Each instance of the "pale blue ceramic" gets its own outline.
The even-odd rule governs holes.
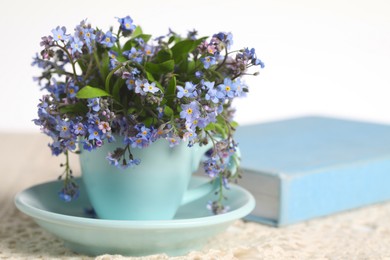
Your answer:
[[[135,148],[131,149],[133,156],[142,160],[139,165],[122,170],[110,165],[106,159],[108,153],[114,151],[118,146],[124,146],[119,136],[116,143],[108,143],[98,149],[91,151],[82,150],[80,156],[81,169],[87,192],[98,216],[105,219],[126,220],[163,220],[172,219],[180,205],[190,202],[216,189],[217,184],[208,183],[187,191],[192,173],[198,169],[200,161],[206,151],[211,148],[211,145],[188,147],[185,141],[173,148],[169,147],[168,140],[160,139],[143,149]]]
[[[173,220],[150,221],[135,221],[115,220],[95,219],[85,213],[85,209],[90,207],[90,201],[86,193],[83,183],[77,179],[81,187],[81,193],[78,199],[69,203],[64,202],[54,195],[62,188],[62,182],[57,181],[37,185],[21,192],[15,198],[15,204],[21,211],[30,216],[41,226],[49,232],[62,239],[67,247],[76,252],[89,255],[116,254],[136,256],[163,253],[173,256],[185,254],[192,250],[200,249],[204,244],[208,243],[211,237],[223,231],[234,221],[247,215],[254,209],[255,203],[253,196],[243,188],[232,184],[230,189],[225,192],[227,199],[225,203],[230,206],[230,211],[220,215],[213,215],[206,207],[207,202],[216,199],[215,194],[209,194],[179,208]],[[208,179],[201,177],[193,177],[189,186],[195,187],[206,183]]]

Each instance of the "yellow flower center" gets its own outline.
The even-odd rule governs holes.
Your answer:
[[[230,86],[226,86],[225,89],[227,92],[231,90],[231,87]]]
[[[63,126],[62,129],[63,131],[67,131],[68,130],[67,126]]]
[[[106,42],[110,42],[111,41],[109,37],[106,37],[105,40]]]
[[[187,111],[188,114],[192,114],[193,112],[194,111],[190,108],[188,108]]]
[[[126,23],[125,26],[126,28],[130,28],[130,24],[128,23]]]

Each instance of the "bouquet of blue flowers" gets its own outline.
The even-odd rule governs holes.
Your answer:
[[[118,148],[107,155],[108,163],[120,168],[133,167],[142,162],[131,154],[132,147],[145,148],[159,138],[169,139],[169,145],[174,146],[184,141],[189,145],[213,143],[213,148],[204,164],[205,171],[211,178],[220,177],[225,185],[240,174],[232,173],[227,164],[233,159],[238,160],[235,150],[237,146],[233,138],[237,123],[233,121],[232,101],[248,92],[248,87],[241,78],[246,75],[258,75],[258,70],[249,74],[248,69],[254,67],[263,68],[265,64],[257,57],[254,49],[244,48],[234,51],[229,51],[233,42],[231,33],[218,33],[210,37],[197,37],[197,31],[190,31],[185,38],[170,30],[168,34],[156,38],[144,33],[140,26],[135,26],[132,19],[128,16],[123,18],[118,18],[118,29],[115,33],[112,27],[107,32],[94,28],[85,20],[78,24],[73,33],[68,34],[65,27],[58,27],[52,30],[52,35],[43,37],[41,42],[42,50],[34,59],[33,65],[42,69],[42,74],[35,78],[46,92],[38,104],[38,118],[34,120],[44,133],[51,137],[52,141],[49,145],[54,155],[64,154],[66,158],[63,175],[64,187],[59,195],[67,201],[77,197],[78,187],[73,180],[68,158],[69,152],[78,152],[78,144],[87,150],[98,149],[106,142],[115,142],[115,137],[121,136],[124,141],[118,143]],[[220,203],[214,203],[213,209],[216,213],[224,208]]]

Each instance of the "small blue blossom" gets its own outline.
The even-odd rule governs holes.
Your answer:
[[[130,60],[135,62],[136,63],[141,63],[143,59],[144,55],[144,53],[138,50],[134,47],[133,47],[128,51],[124,51],[122,54]]]
[[[196,89],[196,85],[195,85],[191,82],[186,82],[185,84],[185,88],[184,88],[181,86],[177,86],[178,94],[177,92],[177,97],[180,98],[184,97],[191,98],[195,98],[197,95]]]
[[[58,194],[60,198],[61,199],[66,202],[69,202],[73,200],[78,198],[79,194],[79,189],[78,185],[74,182],[72,181],[68,181]]]
[[[123,18],[118,18],[118,22],[120,23],[120,27],[124,32],[131,33],[135,30],[136,26],[133,23],[133,21],[131,17],[129,16],[127,16]]]
[[[223,84],[218,85],[219,92],[217,94],[218,98],[222,100],[223,100],[226,98],[232,99],[235,95],[235,91],[237,87],[237,84],[230,79],[229,78],[225,78]]]
[[[149,45],[146,45],[144,49],[144,52],[146,56],[152,56],[153,54],[153,47]]]
[[[80,123],[73,125],[73,130],[74,134],[79,135],[84,135],[85,133],[85,129],[84,125],[80,122]]]
[[[171,147],[174,147],[178,145],[179,143],[180,145],[180,139],[181,141],[180,137],[174,136],[169,136],[171,137],[166,137],[166,139],[169,143],[170,148]]]
[[[101,140],[100,137],[101,132],[99,128],[97,127],[92,127],[88,128],[88,134],[89,132],[88,140],[95,140],[99,141]]]
[[[195,101],[193,101],[189,104],[182,104],[181,106],[182,110],[180,113],[180,117],[186,119],[187,122],[191,122],[196,119],[199,118],[200,114],[199,106],[197,102]]]
[[[209,69],[210,67],[211,66],[215,64],[216,64],[216,58],[212,56],[207,56],[200,59],[200,60],[203,64],[205,69]]]
[[[98,112],[100,109],[100,98],[91,98],[93,99],[88,99],[88,104],[87,106],[92,108],[93,111]]]
[[[117,40],[115,36],[113,36],[111,31],[107,31],[109,32],[106,32],[106,35],[105,33],[100,41],[101,44],[109,48],[113,47],[116,41]]]
[[[137,93],[143,95],[143,96],[146,95],[145,86],[149,82],[145,79],[141,80],[137,79],[135,82],[135,93]]]
[[[71,134],[70,127],[70,123],[66,121],[61,120],[58,125],[57,128],[57,129],[59,132],[59,136],[63,138],[69,138]]]
[[[66,32],[66,28],[64,27],[59,27],[59,26],[57,27],[51,31],[53,34],[53,39],[56,41],[65,41],[69,39],[69,36],[65,34]]]
[[[79,89],[79,87],[78,86],[73,84],[74,83],[70,83],[68,86],[67,90],[68,94],[68,97],[71,98],[75,98],[77,93]]]
[[[144,87],[143,89],[145,93],[150,93],[154,94],[159,91],[161,90],[157,87],[156,88],[156,83],[154,82],[151,83],[146,83],[145,82]]]
[[[196,71],[195,74],[196,77],[198,78],[202,78],[204,74],[204,73],[200,71]]]
[[[78,53],[82,54],[82,48],[84,44],[80,39],[76,37],[72,37],[71,40],[71,51],[72,55],[74,55]]]

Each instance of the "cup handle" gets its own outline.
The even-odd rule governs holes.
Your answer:
[[[215,180],[209,181],[194,188],[190,189],[185,193],[181,202],[180,205],[184,205],[196,200],[218,189],[219,187],[219,181],[217,177]]]
[[[220,186],[220,181],[219,177],[212,180],[210,181],[200,185],[197,187],[190,189],[185,193],[181,202],[180,205],[184,205],[191,202],[196,200],[208,194],[217,190]],[[236,172],[238,167],[240,163],[238,158],[242,157],[241,156],[241,153],[238,147],[236,151],[236,156],[232,156],[230,159],[228,166],[227,166],[231,172]]]

